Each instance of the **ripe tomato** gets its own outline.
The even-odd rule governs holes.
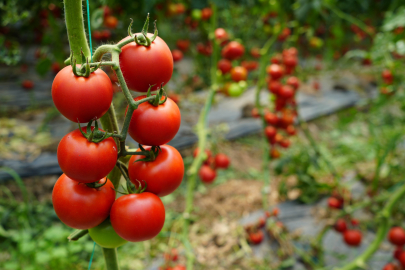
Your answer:
[[[277,150],[279,149],[273,148],[270,150],[270,155],[272,159],[278,159],[281,155],[281,153]]]
[[[145,158],[145,156],[137,155],[132,156],[129,162],[128,169],[130,180],[138,187],[140,182],[143,187],[147,184],[146,191],[161,197],[165,196],[171,193],[180,186],[184,175],[184,165],[183,160],[179,152],[174,147],[167,145],[162,145],[161,150],[154,161],[139,161],[139,159]],[[146,150],[150,150],[152,147],[145,147]],[[141,151],[139,148],[137,151]]]
[[[52,194],[52,201],[55,212],[61,221],[68,226],[77,229],[87,229],[95,227],[105,220],[109,215],[111,207],[115,200],[115,193],[113,184],[108,179],[105,185],[97,189],[89,187],[83,183],[80,183],[69,178],[66,174],[62,174],[55,184]],[[103,183],[107,180],[105,178],[98,183]]]
[[[394,227],[392,228],[391,228],[388,234],[388,238],[390,242],[394,245],[399,246],[403,246],[405,243],[405,230],[401,227]]]
[[[173,270],[186,270],[186,267],[182,265],[176,265],[176,266],[171,269]]]
[[[176,50],[172,50],[173,63],[174,62],[176,62],[182,60],[183,56],[183,55],[182,51],[175,49]]]
[[[230,163],[230,161],[227,155],[220,153],[216,155],[214,161],[216,169],[217,168],[227,169],[229,167]]]
[[[281,66],[277,64],[270,64],[272,65],[268,66],[266,70],[269,75],[270,75],[273,80],[276,80],[282,77],[284,72],[282,66]]]
[[[291,76],[287,79],[286,83],[292,87],[296,90],[299,88],[300,83],[297,77],[293,76]]]
[[[111,105],[113,94],[113,89],[112,84],[107,74],[99,68],[94,72],[92,72],[88,78],[75,76],[71,66],[65,66],[56,76],[52,85],[52,98],[56,107],[60,113],[73,122],[85,123],[99,118],[105,114]]]
[[[328,197],[328,206],[331,208],[339,209],[342,208],[343,204],[342,200],[340,200],[334,197],[330,197],[329,199]]]
[[[351,219],[351,221],[350,221],[353,226],[358,226],[360,222],[358,221],[360,220],[355,219]]]
[[[135,242],[145,241],[151,239],[159,234],[159,233],[163,227],[165,219],[165,208],[160,198],[154,194],[149,192],[144,192],[139,194],[130,194],[119,197],[114,203],[110,212],[110,217],[111,223],[114,229],[119,236],[128,241]]]
[[[232,67],[231,74],[231,79],[236,82],[243,81],[245,81],[247,79],[247,75],[248,73],[247,69],[241,66],[237,66],[233,68]]]
[[[346,230],[343,234],[344,240],[347,245],[352,246],[358,246],[361,244],[362,236],[361,232],[357,230]]]
[[[270,80],[268,84],[268,90],[272,93],[276,95],[278,94],[282,86],[281,82],[277,80]]]
[[[207,20],[212,16],[212,12],[211,8],[207,7],[208,8],[203,8],[201,11],[201,19],[203,20]]]
[[[186,6],[185,8],[184,4],[180,3],[177,3],[176,6],[176,14],[183,14],[186,10]]]
[[[266,112],[264,116],[265,121],[270,125],[276,126],[277,125],[279,120],[278,119],[277,115],[269,112]]]
[[[391,263],[389,263],[385,265],[383,269],[384,270],[398,270],[398,268],[395,264]]]
[[[155,106],[147,102],[142,103],[134,112],[131,119],[128,132],[133,139],[140,144],[144,145],[155,146],[166,144],[172,139],[173,139],[179,129],[181,120],[180,110],[174,101],[169,98],[167,98],[166,102],[161,105]],[[136,101],[145,98],[147,96],[140,96],[134,99]]]
[[[252,56],[252,57],[256,58],[260,58],[261,54],[260,53],[260,49],[255,47],[251,49],[250,53]]]
[[[338,232],[342,233],[346,231],[347,229],[347,225],[345,220],[343,219],[338,219],[335,224],[334,227],[334,229]]]
[[[249,240],[252,244],[256,245],[261,243],[262,242],[264,238],[264,234],[263,231],[259,230],[257,232],[253,232],[249,234]]]
[[[110,220],[107,217],[107,219],[97,226],[89,229],[89,234],[93,241],[97,243],[100,246],[104,248],[116,248],[125,244],[127,241],[120,237],[115,231],[111,224]]]
[[[223,48],[221,52],[222,57],[231,60],[235,60],[239,58],[244,54],[245,50],[244,46],[238,42],[236,41],[232,41],[229,43],[224,47]]]
[[[190,45],[190,41],[186,39],[187,40],[177,40],[176,44],[177,48],[184,52],[187,51]]]
[[[110,15],[111,16],[107,16],[104,20],[104,25],[109,28],[114,29],[117,27],[118,23],[118,19],[114,16]]]
[[[274,55],[271,59],[272,60],[270,60],[272,64],[281,64],[282,60],[282,55],[278,53],[279,54]]]
[[[277,131],[275,127],[271,126],[266,126],[264,131],[266,136],[269,140],[275,137],[277,133]]]
[[[278,209],[277,207],[273,209],[272,214],[273,216],[277,217],[278,216],[280,211],[279,212],[279,207]]]
[[[263,228],[266,224],[266,219],[264,217],[260,217],[257,223],[257,227],[259,228]]]
[[[30,80],[24,80],[22,83],[22,87],[27,90],[29,90],[33,88],[34,87],[34,83]]]
[[[108,175],[108,174],[115,166],[117,159],[117,145],[112,137],[105,139],[99,143],[89,142],[81,133],[79,129],[76,129],[63,137],[58,146],[57,153],[58,162],[63,172],[69,177],[79,182],[90,183],[97,181]],[[86,128],[83,126],[82,131],[86,132]]]
[[[165,253],[164,256],[165,261],[177,261],[178,259],[178,252],[176,248],[173,248],[169,253]]]
[[[253,108],[251,112],[252,117],[255,118],[259,118],[260,117],[259,110],[257,108]]]
[[[402,252],[399,257],[399,259],[398,259],[400,263],[402,266],[403,267],[405,267],[405,252]]]
[[[277,143],[280,144],[283,139],[284,139],[282,135],[279,133],[277,133],[274,137],[270,139],[270,143],[273,145]]]
[[[285,30],[284,28],[278,37],[278,40],[281,41],[285,41],[287,37],[291,34],[291,30],[289,28],[285,28]]]
[[[283,59],[283,62],[286,67],[293,68],[297,65],[298,61],[296,57],[292,56],[288,56]]]
[[[386,84],[391,84],[393,80],[393,76],[391,71],[388,69],[386,69],[382,71],[382,77]]]
[[[294,126],[292,125],[288,125],[286,128],[286,132],[290,135],[292,136],[296,134],[296,130]]]
[[[53,62],[51,66],[51,69],[53,73],[57,74],[61,69],[60,64],[57,62]]]
[[[220,59],[218,62],[217,66],[220,71],[221,69],[222,74],[225,74],[231,71],[232,67],[232,62],[227,59]]]
[[[404,254],[403,247],[401,246],[396,246],[396,247],[393,253],[393,258],[394,258],[398,260],[399,260],[400,257],[403,252]]]
[[[280,141],[279,144],[281,146],[284,148],[288,148],[290,145],[290,141],[288,139],[284,139]]]
[[[200,169],[199,172],[199,176],[202,182],[207,183],[205,184],[209,184],[211,183],[215,180],[216,176],[216,172],[211,167],[207,165],[203,165]]]
[[[214,33],[215,35],[216,40],[220,41],[218,42],[224,42],[222,41],[228,40],[228,34],[225,29],[221,28],[217,28]]]
[[[153,91],[159,89],[161,84],[165,85],[171,78],[173,71],[173,58],[170,50],[166,43],[159,37],[156,38],[149,47],[138,45],[134,42],[132,42],[122,47],[122,51],[119,56],[120,66],[126,82],[129,89],[140,92],[147,92],[150,85],[155,85],[150,89]],[[152,38],[152,34],[148,34],[148,38]],[[121,41],[126,40],[131,37],[127,37]],[[141,35],[139,32],[133,35]]]
[[[295,92],[294,93],[294,89],[289,85],[283,85],[279,91],[278,90],[278,95],[280,98],[288,100],[289,99],[293,97]]]

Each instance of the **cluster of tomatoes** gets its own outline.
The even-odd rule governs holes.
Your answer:
[[[207,149],[205,151],[205,157],[204,162],[199,171],[199,176],[202,182],[206,184],[211,184],[215,180],[217,173],[216,175],[216,170],[219,169],[226,169],[228,168],[230,164],[230,160],[228,156],[226,154],[220,153],[216,154],[213,158],[211,151]],[[193,153],[194,159],[199,153],[199,148],[196,148]]]
[[[282,54],[277,54],[271,58],[271,64],[266,69],[267,73],[269,76],[267,80],[269,92],[273,94],[272,99],[274,102],[274,110],[272,113],[267,109],[264,110],[264,119],[267,125],[264,130],[265,135],[272,146],[270,153],[271,157],[275,159],[280,157],[280,153],[276,146],[277,144],[283,148],[288,148],[290,145],[290,140],[285,136],[292,136],[296,134],[296,130],[293,124],[297,114],[295,96],[300,84],[299,78],[290,75],[294,74],[295,68],[298,63],[298,52],[296,48],[293,47],[288,49],[283,50]],[[258,108],[254,108],[252,111],[252,116],[256,118],[260,117]]]
[[[393,258],[397,260],[399,260],[398,261],[402,267],[405,267],[405,250],[404,252],[403,247],[405,244],[405,230],[401,227],[392,227],[389,232],[388,235],[388,239],[391,244],[395,246],[395,249],[393,253]],[[385,270],[398,270],[402,268],[400,267],[394,263],[389,263],[382,269]]]
[[[390,95],[394,94],[395,91],[393,87],[394,77],[390,69],[384,69],[381,74],[384,84],[384,85],[380,87],[380,93],[384,95]]]
[[[277,208],[273,208],[272,212],[268,211],[265,212],[265,216],[258,219],[256,223],[252,224],[250,224],[244,227],[245,231],[247,234],[247,241],[253,245],[257,245],[261,243],[263,241],[264,237],[264,233],[263,229],[266,225],[267,218],[268,219],[273,217],[273,218],[277,219],[277,218],[279,214],[279,209]],[[280,221],[276,220],[276,226],[283,227],[283,225]]]
[[[107,6],[102,6],[100,9],[102,13],[103,24],[105,28],[106,29],[98,29],[93,31],[92,36],[95,40],[99,41],[103,41],[108,40],[111,36],[111,29],[116,29],[118,25],[119,21],[117,17],[113,15],[112,16],[113,12],[111,8]]]
[[[173,248],[170,252],[164,254],[164,264],[157,269],[162,270],[186,270],[186,268],[184,265],[176,263],[178,262],[179,256],[177,249]]]
[[[159,36],[146,45],[139,44],[133,41],[122,47],[119,57],[119,66],[123,74],[125,82],[130,90],[148,94],[134,98],[134,102],[150,97],[135,108],[129,121],[128,134],[139,143],[139,149],[133,152],[128,152],[131,157],[127,168],[118,158],[127,154],[123,146],[126,136],[113,138],[119,135],[98,129],[97,119],[101,118],[109,109],[112,101],[113,91],[111,80],[105,72],[97,67],[92,67],[88,64],[66,66],[56,76],[52,85],[52,97],[56,107],[63,116],[76,123],[88,123],[87,127],[79,128],[65,135],[58,145],[57,154],[58,161],[63,173],[55,184],[52,195],[52,200],[55,211],[60,220],[70,227],[83,230],[88,229],[92,239],[102,247],[115,248],[129,241],[135,242],[148,240],[156,236],[162,229],[165,219],[165,209],[160,197],[170,194],[181,184],[184,172],[184,165],[180,153],[174,148],[166,144],[175,136],[180,126],[180,111],[175,102],[165,96],[162,86],[170,80],[173,70],[173,62],[170,50],[165,42]],[[122,192],[123,196],[116,199],[116,188],[106,176],[117,166],[128,183]],[[151,95],[150,91],[159,90],[157,95]],[[90,126],[94,120],[96,126]],[[75,62],[71,56],[71,64]],[[144,45],[149,47],[146,51]]]

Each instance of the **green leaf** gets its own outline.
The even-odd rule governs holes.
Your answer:
[[[396,13],[388,12],[387,11],[386,15],[382,28],[383,31],[391,31],[400,26],[405,26],[405,6],[399,8]]]
[[[102,8],[100,8],[96,10],[91,14],[91,26],[93,29],[97,29],[102,26],[104,19],[104,9]]]

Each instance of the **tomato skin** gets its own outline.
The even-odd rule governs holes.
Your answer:
[[[341,209],[343,206],[343,205],[342,201],[334,197],[330,197],[328,200],[328,206],[331,208],[337,209]]]
[[[277,115],[269,112],[266,112],[264,116],[265,121],[270,125],[273,125],[274,126],[278,124],[278,119]]]
[[[186,270],[186,267],[182,265],[177,265],[171,270]]]
[[[385,265],[383,269],[384,270],[398,270],[398,268],[395,264],[391,263],[389,263]]]
[[[297,77],[293,76],[292,76],[288,78],[286,82],[286,83],[292,87],[296,90],[299,88],[300,83]]]
[[[167,98],[166,102],[161,105],[154,106],[148,102],[142,103],[134,112],[131,119],[128,131],[129,135],[137,142],[143,145],[156,146],[165,144],[173,139],[179,129],[181,120],[180,110],[175,102],[169,98]],[[146,96],[140,96],[134,99],[135,101],[148,97]]]
[[[181,50],[178,50],[176,49],[172,51],[173,62],[177,62],[181,60],[182,60],[183,56],[183,54]]]
[[[289,85],[283,85],[279,91],[278,94],[281,98],[286,99],[286,100],[292,98],[294,96],[294,92],[295,93],[293,88]]]
[[[145,241],[153,238],[158,235],[163,227],[165,219],[165,209],[163,204],[159,197],[154,194],[148,192],[144,192],[139,194],[130,194],[119,197],[114,203],[110,212],[110,217],[111,223],[114,229],[119,236],[128,241],[135,242]]]
[[[177,48],[184,52],[187,51],[190,45],[190,41],[188,40],[177,40],[176,44]]]
[[[269,75],[270,75],[273,80],[276,80],[282,77],[284,72],[282,67],[280,65],[276,64],[270,64],[272,65],[268,66],[266,70]]]
[[[294,68],[298,63],[298,61],[296,57],[292,56],[288,56],[283,59],[283,61],[285,66],[287,67]]]
[[[250,50],[250,55],[251,53],[252,57],[256,58],[260,58],[261,55],[260,50],[259,48],[255,47]]]
[[[244,46],[238,42],[236,41],[232,41],[226,45],[222,50],[221,53],[222,57],[231,60],[235,60],[239,58],[244,54],[245,50]]]
[[[270,154],[271,158],[276,159],[278,159],[281,155],[281,153],[277,150],[279,149],[273,148],[270,150]]]
[[[122,51],[119,56],[120,66],[126,82],[129,89],[140,92],[147,92],[150,85],[155,85],[150,89],[153,91],[159,89],[161,84],[165,85],[171,78],[173,71],[173,59],[171,51],[165,42],[158,36],[149,47],[138,45],[134,42],[132,42],[122,47]],[[154,35],[148,34],[149,39]],[[127,37],[121,41],[127,40],[130,37]],[[141,35],[141,33],[137,33],[133,35]]]
[[[269,140],[275,137],[277,133],[277,129],[275,127],[271,126],[266,126],[264,130],[266,136]]]
[[[232,67],[231,74],[231,79],[236,82],[243,81],[247,79],[247,75],[248,73],[247,69],[241,66],[237,66],[233,68]]]
[[[105,114],[111,105],[113,94],[113,89],[112,84],[107,74],[99,68],[94,72],[92,72],[88,78],[75,76],[71,66],[65,66],[56,76],[52,85],[52,98],[56,107],[61,114],[73,122],[85,123],[94,119],[98,119]]]
[[[61,221],[69,227],[77,229],[87,229],[92,228],[98,225],[106,219],[115,200],[115,194],[114,187],[110,180],[103,186],[97,189],[88,187],[84,183],[80,183],[69,178],[66,174],[62,174],[55,184],[52,194],[52,201],[55,212]],[[103,178],[99,183],[103,183],[107,179]]]
[[[205,184],[209,184],[211,183],[215,180],[216,176],[216,172],[211,167],[207,165],[202,165],[199,171],[199,176],[202,182],[207,183]]]
[[[264,233],[260,230],[259,231],[250,233],[249,236],[249,241],[253,244],[255,245],[259,244],[263,241],[264,237]]]
[[[398,260],[399,260],[400,257],[403,252],[404,254],[403,247],[401,246],[396,246],[396,247],[393,253],[393,258],[394,258]]]
[[[334,227],[334,229],[338,232],[342,233],[346,231],[347,229],[347,225],[345,220],[343,219],[338,219],[335,224]]]
[[[147,186],[146,191],[161,197],[165,196],[171,193],[179,187],[183,179],[184,173],[184,165],[183,160],[179,152],[174,147],[167,145],[161,145],[161,151],[154,161],[136,161],[145,157],[140,155],[133,155],[129,162],[128,169],[130,180],[138,187],[139,185],[138,180],[144,187],[146,182]],[[146,150],[150,150],[151,147],[145,147]],[[141,151],[139,148],[137,151]]]
[[[219,59],[217,66],[220,71],[221,69],[222,74],[225,74],[230,72],[232,68],[232,62],[227,59],[221,59],[220,61]]]
[[[228,34],[225,29],[221,28],[217,28],[214,33],[215,34],[215,38],[219,41],[220,41],[220,42],[228,39]]]
[[[215,158],[214,163],[215,161],[215,167],[218,168],[227,169],[229,167],[230,163],[230,161],[227,155],[220,153],[216,155]]]
[[[118,19],[114,16],[110,16],[112,15],[105,17],[104,21],[104,25],[109,28],[114,29],[117,27],[118,23]]]
[[[405,267],[405,252],[403,252],[399,255],[399,259],[398,259],[400,263],[402,266],[403,267]]]
[[[345,243],[350,246],[358,246],[361,244],[362,236],[361,232],[357,230],[346,230],[343,235]]]
[[[27,90],[31,90],[34,86],[34,83],[30,80],[24,80],[22,83],[22,87]]]
[[[256,107],[252,109],[251,114],[253,118],[259,118],[260,116],[260,114],[258,108],[256,108]]]
[[[88,183],[97,181],[108,175],[108,174],[115,166],[117,159],[117,145],[112,137],[105,139],[101,142],[98,143],[90,142],[82,135],[79,129],[76,129],[63,137],[58,146],[57,153],[58,162],[63,172],[69,177],[79,182]],[[87,128],[84,127],[82,129],[85,133]]]
[[[394,245],[399,246],[403,246],[405,243],[405,231],[403,228],[399,227],[395,227],[391,228],[388,234],[388,238],[390,242]]]
[[[89,229],[89,234],[93,241],[97,243],[100,246],[104,248],[116,248],[123,245],[128,242],[127,241],[127,240],[122,239],[115,231],[111,224],[110,220],[107,217],[107,219],[97,226]]]
[[[281,82],[277,80],[270,80],[268,84],[268,90],[272,93],[276,95],[278,94],[282,86]]]
[[[212,16],[212,12],[211,8],[207,7],[208,8],[203,8],[201,11],[201,19],[203,20],[207,20]]]

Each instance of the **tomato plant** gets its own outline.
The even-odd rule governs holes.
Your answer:
[[[89,234],[93,241],[97,243],[100,246],[106,248],[116,248],[123,245],[128,242],[127,241],[127,240],[122,239],[115,231],[111,224],[110,220],[107,217],[107,219],[97,226],[89,229]]]

